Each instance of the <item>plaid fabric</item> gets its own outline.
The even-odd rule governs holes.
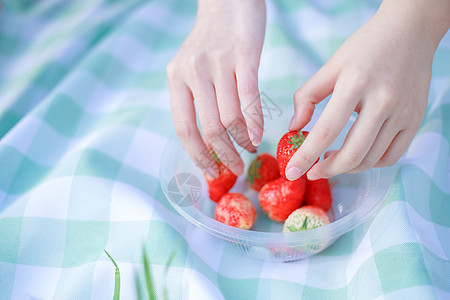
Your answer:
[[[11,0],[3,3],[0,23],[0,299],[111,299],[114,291],[114,267],[102,250],[107,249],[118,263],[121,273],[121,299],[136,299],[135,271],[142,268],[142,248],[146,246],[158,295],[167,287],[171,299],[450,299],[450,293],[450,70],[450,36],[444,38],[435,57],[429,104],[424,123],[400,164],[400,170],[386,202],[376,218],[340,238],[333,246],[316,256],[294,263],[266,263],[239,256],[224,242],[192,226],[174,211],[165,198],[159,185],[159,163],[169,135],[173,132],[165,68],[189,32],[195,20],[196,5],[194,1],[174,0],[136,1],[41,1]],[[347,37],[364,23],[377,9],[380,1],[268,1],[268,24],[260,71],[260,89],[280,104],[291,104],[293,92],[327,60]],[[179,249],[169,268],[165,267],[173,248],[179,245]]]

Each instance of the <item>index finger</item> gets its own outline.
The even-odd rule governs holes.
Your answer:
[[[322,114],[301,146],[293,156],[286,167],[286,177],[290,180],[296,180],[306,172],[317,160],[320,156],[333,142],[342,130],[356,107],[358,100],[354,93],[342,92],[338,89],[336,89]]]

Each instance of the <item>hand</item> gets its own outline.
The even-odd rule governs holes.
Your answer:
[[[172,115],[176,132],[194,162],[205,172],[211,176],[217,176],[216,165],[209,154],[208,145],[213,148],[222,162],[234,173],[238,175],[243,173],[244,165],[228,134],[228,132],[239,145],[251,152],[256,152],[256,148],[260,143],[263,131],[263,117],[258,88],[258,69],[265,31],[265,4],[263,0],[205,0],[199,2],[196,24],[174,59],[169,63],[167,70],[171,99]],[[202,137],[196,123],[196,110],[198,114]],[[241,111],[241,104],[244,109],[245,118]]]
[[[347,40],[321,69],[296,92],[294,97],[295,113],[290,125],[290,130],[301,129],[310,121],[316,104],[333,92],[325,109],[303,144],[291,159],[286,169],[286,176],[293,181],[310,169],[307,174],[308,179],[329,178],[345,172],[353,173],[367,170],[372,167],[381,167],[394,165],[408,147],[423,120],[426,108],[431,76],[432,59],[436,48],[449,26],[450,2],[442,0],[426,1],[391,1],[385,0],[374,17]],[[347,136],[342,147],[337,151],[327,153],[326,158],[311,168],[313,164],[337,137],[354,111],[359,114]]]

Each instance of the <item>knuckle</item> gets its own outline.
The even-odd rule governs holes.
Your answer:
[[[259,96],[259,91],[256,82],[252,81],[246,81],[239,84],[238,91],[240,97],[244,97],[255,98]]]
[[[304,166],[309,166],[313,165],[313,164],[316,160],[316,158],[310,153],[301,152],[297,151],[298,155],[297,157],[297,161]]]
[[[392,104],[394,103],[393,98],[391,98],[387,96],[383,96],[377,103],[377,111],[379,114],[383,114],[388,113],[392,110]]]
[[[363,159],[360,163],[358,167],[355,169],[358,169],[358,171],[366,171],[373,167],[376,163],[376,162],[370,159]]]
[[[377,165],[377,166],[382,167],[387,167],[395,165],[397,161],[397,159],[389,157],[384,157],[386,158],[381,158]]]
[[[357,94],[364,90],[367,86],[367,80],[368,82],[367,76],[364,75],[365,71],[360,67],[354,67],[349,71],[344,73],[341,80],[338,81],[338,86],[342,87],[343,90],[345,90],[346,94]]]
[[[332,138],[332,132],[331,127],[327,126],[321,126],[317,128],[317,137],[321,140],[328,140]]]
[[[174,125],[175,131],[178,137],[182,140],[187,140],[191,138],[193,134],[193,127],[188,124],[184,122],[178,121],[174,121]]]
[[[391,101],[389,100],[394,100],[396,96],[396,92],[395,86],[389,83],[385,83],[379,90],[380,96],[381,99],[385,99]]]
[[[210,122],[209,122],[205,124],[204,127],[203,133],[205,138],[209,140],[213,140],[220,136],[222,133],[222,129],[220,125],[216,123]]]
[[[342,154],[342,159],[343,165],[344,165],[348,168],[354,168],[358,166],[361,162],[362,161],[361,154],[357,152],[353,151],[349,151]]]
[[[236,114],[232,111],[226,110],[225,111],[221,111],[220,114],[221,123],[223,124],[225,128],[229,128],[234,126],[236,124],[237,118]]]
[[[227,60],[230,56],[230,54],[228,51],[219,49],[219,50],[214,51],[210,54],[212,59],[216,62],[220,64]]]
[[[175,78],[178,71],[179,65],[178,67],[178,62],[175,60],[173,60],[169,62],[166,68],[166,70],[167,76],[169,80],[173,80]]]
[[[208,58],[206,53],[202,52],[200,52],[189,56],[186,61],[187,64],[190,69],[191,73],[195,76],[199,76],[202,72],[204,67],[206,66],[208,62]]]
[[[384,114],[382,113],[388,113],[392,110],[393,106],[396,102],[396,96],[394,91],[393,88],[388,85],[386,85],[382,88],[380,88],[376,108],[376,112]]]
[[[350,81],[349,79],[349,83],[345,84],[345,87],[344,87],[346,95],[355,95],[361,93],[366,85],[365,85],[364,81],[356,80],[351,79]]]
[[[294,100],[299,101],[305,98],[306,95],[305,94],[304,90],[301,88],[300,88],[296,90],[294,94]]]

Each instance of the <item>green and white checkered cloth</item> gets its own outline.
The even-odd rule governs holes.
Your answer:
[[[240,256],[223,241],[194,227],[175,212],[168,203],[159,186],[159,165],[164,147],[173,130],[165,68],[188,34],[195,20],[196,2],[181,0],[129,1],[122,0],[56,1],[6,0],[0,17],[0,299],[111,299],[114,291],[114,266],[103,251],[107,249],[117,262],[121,273],[121,299],[136,299],[135,271],[142,268],[142,248],[146,246],[157,294],[161,297],[166,286],[172,299],[450,299],[450,35],[444,38],[435,57],[429,104],[424,123],[400,164],[400,168],[385,205],[372,223],[364,224],[341,238],[329,249],[311,258],[291,263],[265,263]],[[283,104],[291,104],[293,92],[323,64],[345,40],[376,11],[380,1],[336,0],[287,1],[268,1],[268,24],[260,71],[260,87],[271,99]],[[166,266],[171,252],[179,244],[179,248],[167,271]]]

